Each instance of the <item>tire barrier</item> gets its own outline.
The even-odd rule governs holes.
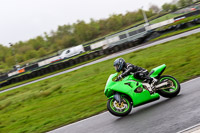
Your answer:
[[[150,34],[152,35],[149,35],[149,37],[145,39],[145,42],[149,42],[148,41],[158,37],[160,36],[160,33],[158,31],[154,31]]]
[[[37,62],[37,64],[33,64],[29,66],[25,67],[25,71],[33,70],[34,69],[39,67],[38,64]]]
[[[188,27],[187,23],[183,23],[176,25],[175,31],[176,30],[183,29]]]
[[[196,15],[199,15],[200,14],[200,10],[197,10],[192,12],[179,16],[174,18],[175,20],[179,18],[183,18],[184,16],[184,18],[189,17]]]
[[[173,25],[169,27],[166,29],[161,30],[157,31],[160,35],[165,33],[175,31],[181,29],[182,29],[196,25],[200,24],[200,18],[196,19],[192,19],[194,20],[188,22],[175,25]]]
[[[200,18],[196,19],[194,19],[194,23],[196,24],[200,24]]]
[[[0,77],[0,81],[2,81],[8,78],[8,74],[2,74]]]
[[[85,46],[84,49],[86,51],[90,51],[91,49],[91,47],[89,46]]]

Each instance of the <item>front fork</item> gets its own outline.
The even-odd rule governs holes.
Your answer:
[[[122,101],[122,99],[119,93],[117,91],[114,95],[114,98],[119,104],[120,105]]]

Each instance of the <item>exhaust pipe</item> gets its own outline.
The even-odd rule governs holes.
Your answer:
[[[168,82],[164,82],[155,86],[156,89],[159,89],[168,85],[170,84]],[[164,89],[166,89],[165,87]]]

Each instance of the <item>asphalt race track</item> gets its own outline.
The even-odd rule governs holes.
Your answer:
[[[97,60],[80,66],[74,68],[61,72],[45,77],[34,81],[30,82],[14,87],[10,88],[6,90],[0,91],[0,93],[1,93],[11,90],[27,85],[43,80],[59,75],[73,71],[81,68],[87,66],[97,63],[110,59],[115,58],[122,55],[132,52],[136,51],[137,50],[146,48],[152,46],[160,44],[166,42],[180,38],[186,36],[200,32],[200,28],[193,30],[183,33],[170,37],[160,40],[153,42],[142,44],[138,46],[134,47],[131,48],[123,51],[118,52],[113,54]]]
[[[175,133],[197,124],[200,123],[200,77],[181,84],[181,90],[180,94],[176,97],[171,99],[167,99],[162,97],[158,100],[154,102],[138,107],[132,109],[132,112],[128,116],[121,118],[113,116],[108,112],[103,113],[86,119],[57,129],[48,133]]]

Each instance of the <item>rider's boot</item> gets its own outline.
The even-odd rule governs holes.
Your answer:
[[[155,92],[156,91],[155,88],[155,84],[156,84],[158,80],[156,78],[152,78],[152,80],[150,84],[152,91]]]
[[[147,82],[150,86],[148,89],[151,95],[152,94],[154,93],[154,86],[155,84],[158,80],[155,78],[147,77],[146,81],[144,82]]]
[[[151,82],[150,83],[151,87],[154,87],[155,84],[158,80],[155,78],[151,78]]]

